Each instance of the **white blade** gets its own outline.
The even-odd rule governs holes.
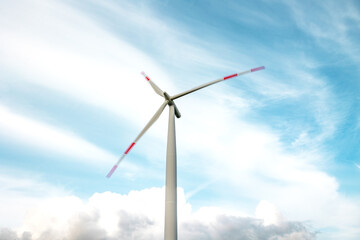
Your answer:
[[[255,68],[245,71],[238,73],[233,74],[216,80],[210,82],[191,89],[187,91],[181,93],[173,96],[172,95],[171,100],[174,100],[178,98],[193,92],[206,87],[222,81],[235,77],[248,73],[249,73],[261,70],[265,68],[264,66]]]
[[[152,88],[153,88],[156,93],[163,97],[164,97],[163,91],[143,72],[141,72],[141,73],[146,79],[150,84]]]
[[[159,117],[164,109],[168,102],[166,100],[160,107],[144,128],[136,138],[131,144],[113,167],[109,172],[106,177],[109,178],[110,178],[118,166],[119,164],[123,159],[126,156],[136,143],[144,134],[153,124]]]

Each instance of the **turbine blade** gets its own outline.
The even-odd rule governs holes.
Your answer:
[[[253,68],[249,70],[238,73],[233,74],[216,80],[203,84],[197,87],[193,88],[189,90],[178,94],[171,97],[171,100],[174,100],[178,98],[188,94],[206,87],[222,81],[235,77],[245,74],[261,70],[266,68],[264,66],[260,66],[262,67]]]
[[[175,115],[178,119],[179,118],[181,117],[181,114],[178,109],[175,103],[172,105],[174,105],[174,109]]]
[[[140,133],[130,145],[120,158],[118,160],[116,163],[109,172],[106,177],[109,178],[110,178],[118,166],[119,164],[134,146],[136,143],[144,134],[153,124],[159,117],[163,111],[168,102],[166,100],[160,107],[154,115],[142,130]]]
[[[141,73],[150,84],[151,86],[157,94],[163,97],[164,97],[163,91],[147,76],[144,72],[141,72]]]

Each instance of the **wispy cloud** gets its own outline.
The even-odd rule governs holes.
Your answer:
[[[51,126],[45,123],[28,118],[13,112],[6,107],[0,105],[0,113],[2,117],[0,120],[1,138],[6,138],[8,142],[12,142],[16,144],[34,147],[34,150],[41,150],[44,154],[44,152],[60,154],[66,156],[88,163],[97,165],[101,165],[105,163],[108,163],[117,157],[114,155],[77,136],[73,133],[64,129]]]
[[[103,30],[88,18],[79,12],[63,4],[53,1],[46,4],[36,4],[30,7],[25,3],[20,8],[15,4],[10,4],[3,8],[10,13],[23,13],[20,18],[11,17],[16,15],[3,14],[4,22],[11,22],[1,31],[0,64],[19,79],[67,94],[80,101],[111,111],[135,124],[143,125],[141,119],[152,115],[151,109],[144,108],[141,112],[142,118],[136,117],[131,109],[143,107],[143,102],[134,97],[134,93],[143,96],[148,102],[157,103],[157,99],[148,88],[144,88],[145,82],[140,74],[141,70],[152,69],[151,74],[156,76],[160,79],[167,79],[166,74],[144,54],[130,44]],[[33,8],[32,15],[39,16],[46,16],[46,22],[38,18],[31,18],[26,14],[28,8]],[[132,105],[124,104],[133,98]],[[52,9],[62,9],[61,13]],[[48,32],[49,28],[57,30]],[[106,45],[99,42],[107,41]],[[63,24],[69,21],[73,24]],[[46,13],[52,10],[52,14]],[[40,32],[37,36],[34,32]]]
[[[231,189],[242,189],[233,192],[240,200],[245,191],[247,197],[254,199],[266,198],[275,203],[283,209],[287,210],[285,216],[297,219],[310,219],[318,227],[327,225],[336,226],[341,221],[345,226],[353,221],[357,221],[359,217],[350,213],[359,209],[354,199],[344,197],[339,194],[338,189],[339,184],[335,178],[318,169],[317,165],[328,155],[319,149],[311,149],[296,151],[287,151],[283,144],[279,141],[278,135],[265,125],[251,124],[237,118],[235,112],[223,105],[213,102],[218,97],[213,97],[206,101],[206,104],[211,104],[212,108],[208,109],[194,106],[190,103],[186,104],[187,109],[196,108],[198,113],[189,119],[190,123],[185,125],[179,122],[182,131],[177,134],[183,150],[181,154],[191,154],[180,165],[187,164],[190,169],[197,169],[196,166],[201,166],[201,172],[208,175],[208,179],[218,179],[210,187],[219,191],[225,186]],[[194,132],[191,138],[186,137],[183,131],[188,132]],[[240,208],[241,204],[229,203],[234,208]],[[297,206],[303,206],[301,212],[297,211]],[[202,100],[196,99],[197,104],[202,105]],[[204,116],[213,116],[204,122]],[[197,158],[201,154],[204,158]],[[348,209],[342,208],[347,205]],[[287,196],[285,200],[282,196]]]
[[[321,47],[323,46],[329,49],[334,43],[338,48],[331,48],[332,51],[344,53],[351,59],[359,61],[358,54],[360,50],[357,44],[357,37],[358,26],[360,22],[360,12],[354,1],[349,1],[342,3],[335,1],[330,1],[326,4],[311,3],[301,4],[295,1],[284,1],[285,4],[288,5],[293,14],[295,20],[298,26],[305,32],[316,39]],[[308,13],[309,10],[315,13],[310,15]],[[308,4],[312,4],[310,9]]]

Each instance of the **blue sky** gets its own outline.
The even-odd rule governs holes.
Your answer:
[[[358,239],[360,235],[360,154],[358,146],[360,138],[359,96],[360,30],[360,7],[357,1],[158,1],[20,1],[0,1],[0,206],[0,234],[6,239],[16,235],[24,240],[29,233],[33,239],[56,238],[79,239],[90,230],[79,226],[93,226],[92,238],[152,239],[162,237],[163,202],[167,125],[167,109],[121,164],[111,179],[104,177],[162,103],[140,73],[144,70],[158,86],[170,94],[175,94],[206,82],[241,71],[264,65],[265,70],[223,82],[177,100],[182,117],[176,120],[178,159],[179,215],[179,236],[183,239],[209,239],[228,234],[244,237],[252,226],[257,235],[277,239]],[[153,224],[145,231],[127,229],[141,215]],[[48,225],[49,219],[57,219],[57,224]],[[68,230],[75,224],[81,231]],[[281,229],[273,232],[269,226]]]

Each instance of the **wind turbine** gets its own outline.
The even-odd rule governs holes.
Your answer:
[[[160,107],[144,128],[126,150],[107,175],[109,179],[114,172],[119,164],[134,146],[137,142],[159,117],[167,104],[169,107],[168,135],[167,142],[166,169],[165,198],[165,214],[164,237],[165,240],[177,240],[177,180],[176,147],[175,124],[175,116],[180,119],[181,115],[173,100],[219,82],[235,77],[264,69],[266,67],[262,66],[238,73],[233,74],[207,83],[178,94],[171,96],[167,93],[163,91],[143,72],[142,73],[156,93],[165,99],[164,103]]]

